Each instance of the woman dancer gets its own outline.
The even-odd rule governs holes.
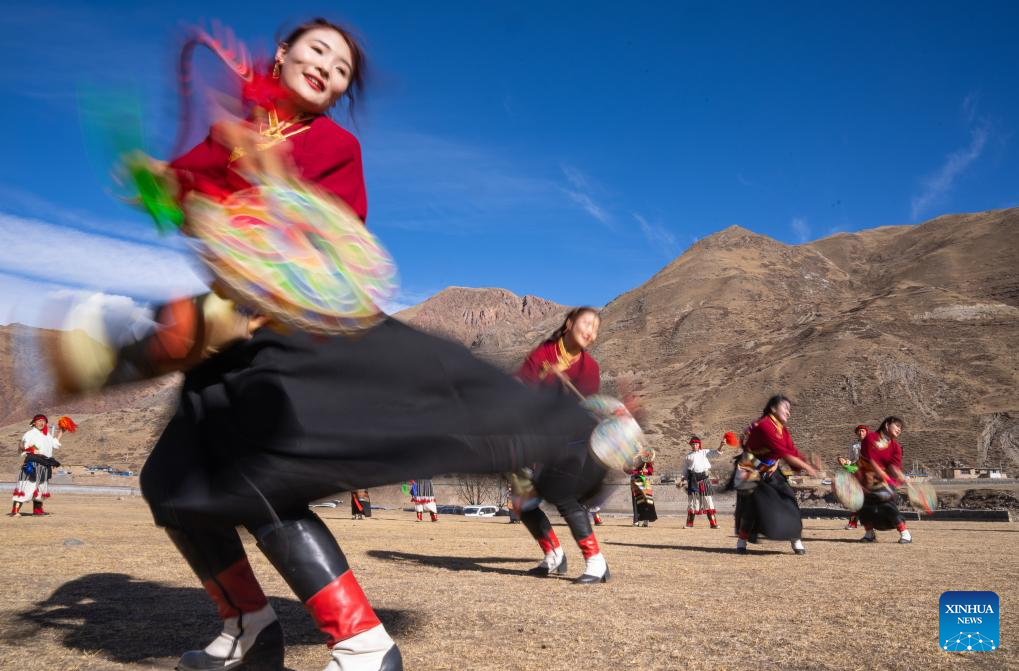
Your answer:
[[[635,461],[635,468],[629,471],[631,488],[631,494],[633,509],[633,525],[646,527],[658,519],[655,507],[650,477],[655,472],[653,463],[654,453],[651,451],[642,453]]]
[[[734,518],[734,531],[738,534],[740,526],[740,520],[746,494],[744,487],[744,477],[752,472],[752,464],[753,456],[745,449],[744,442],[745,438],[749,437],[749,426],[742,439],[734,432],[730,431],[725,433],[720,443],[719,449],[720,453],[725,446],[736,448],[737,453],[733,460],[733,469],[725,486],[725,491],[735,491]],[[758,542],[752,534],[749,541],[754,543]]]
[[[180,671],[223,669],[283,669],[283,631],[249,564],[236,527],[244,525],[326,635],[330,649],[329,671],[391,671],[403,668],[399,650],[376,615],[328,527],[307,508],[309,502],[343,490],[378,486],[443,472],[508,473],[533,462],[576,479],[591,459],[586,445],[596,421],[569,398],[529,390],[449,341],[431,337],[389,318],[351,338],[314,336],[298,331],[257,327],[266,320],[243,318],[242,338],[187,370],[178,407],[140,475],[141,487],[156,519],[198,576],[223,620],[223,632],[204,649],[185,653],[177,665]],[[171,163],[166,175],[177,183],[181,197],[192,189],[214,198],[248,187],[246,176],[283,169],[289,181],[310,183],[347,204],[363,220],[367,210],[358,141],[325,115],[336,102],[360,92],[365,62],[359,45],[343,27],[318,19],[299,26],[279,45],[258,102],[269,123],[217,126],[207,140]],[[149,356],[149,371],[188,366],[191,353],[205,350],[202,308],[208,301],[180,301],[159,312],[159,329],[129,349]],[[541,492],[556,502],[559,491]]]
[[[869,426],[861,424],[855,427],[854,432],[857,440],[850,446],[847,457],[838,457],[838,464],[843,467],[856,465],[859,460],[862,444],[869,432]],[[858,529],[858,512],[852,512],[845,529]]]
[[[783,461],[796,470],[803,470],[815,477],[817,473],[815,467],[806,461],[796,448],[786,425],[791,413],[791,402],[784,395],[776,395],[768,400],[759,419],[751,423],[743,448],[753,456],[752,466],[758,474],[757,486],[744,499],[741,513],[736,552],[742,554],[747,553],[747,541],[753,532],[758,531],[772,540],[789,540],[796,555],[807,553],[801,542],[802,524],[796,496],[778,465]]]
[[[415,507],[416,517],[418,522],[423,521],[423,514],[426,509],[429,513],[431,522],[438,522],[437,508],[431,478],[418,478],[411,482],[411,490],[412,502]]]
[[[527,385],[552,388],[559,397],[576,403],[578,396],[587,396],[598,393],[600,386],[599,365],[587,351],[597,338],[600,318],[595,308],[581,307],[570,311],[559,328],[526,358],[516,376]],[[600,493],[605,470],[592,459],[587,459],[578,471],[570,473],[557,468],[539,468],[528,478],[542,491],[549,492],[544,496],[559,512],[566,522],[585,559],[585,571],[574,582],[580,584],[606,582],[610,575],[592,528],[587,509],[580,501],[591,503]],[[539,507],[540,499],[534,498],[523,503],[520,519],[545,554],[544,559],[527,573],[540,577],[565,574],[567,570],[566,556],[546,514]]]
[[[371,516],[370,493],[365,489],[357,489],[351,493],[351,512],[353,520],[363,520]]]
[[[709,458],[720,453],[716,450],[708,451],[702,450],[701,438],[694,436],[689,441],[692,450],[684,458],[679,481],[676,486],[682,486],[685,482],[688,493],[688,512],[686,524],[687,528],[693,528],[696,515],[705,514],[709,520],[710,528],[717,530],[718,526],[713,497],[714,492],[710,477],[711,462]]]
[[[900,532],[899,544],[911,544],[911,535],[897,506],[895,486],[906,482],[907,477],[901,469],[902,461],[902,448],[897,440],[904,428],[903,420],[895,416],[890,416],[883,421],[876,432],[871,432],[864,438],[860,452],[858,476],[864,490],[864,504],[857,513],[866,530],[862,542],[876,542],[876,530],[896,529]]]

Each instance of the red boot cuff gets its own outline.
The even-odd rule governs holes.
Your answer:
[[[259,610],[267,605],[267,600],[254,574],[246,557],[239,560],[216,576],[203,582],[203,587],[216,604],[221,619]]]
[[[349,638],[381,624],[363,591],[349,569],[309,599],[305,605],[320,630],[329,636],[328,645],[331,649],[338,642]]]
[[[600,549],[598,543],[594,534],[592,534],[587,537],[579,540],[577,542],[582,552],[583,557],[587,559],[600,553]]]

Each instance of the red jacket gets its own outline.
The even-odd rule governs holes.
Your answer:
[[[750,426],[749,435],[745,443],[745,449],[762,461],[771,461],[790,456],[803,458],[795,446],[788,428],[770,415],[765,415],[756,421]]]
[[[516,375],[518,379],[533,386],[563,386],[554,372],[549,371],[548,368],[555,365],[559,359],[558,341],[550,341],[541,344],[525,359]],[[592,356],[583,350],[577,360],[563,373],[583,396],[587,396],[598,393],[600,386],[600,372],[598,364]]]
[[[877,432],[869,432],[867,436],[862,443],[860,455],[860,462],[865,461],[876,465],[883,469],[888,476],[888,482],[894,485],[894,475],[890,472],[889,467],[894,466],[900,470],[902,469],[902,449],[900,444],[894,439],[889,438],[889,444],[882,449],[877,446],[881,440],[881,435]]]
[[[316,116],[306,122],[310,129],[296,134],[280,143],[289,151],[289,156],[298,176],[334,194],[343,201],[365,222],[367,214],[367,204],[360,145],[353,135],[325,116]],[[193,189],[218,199],[250,186],[233,168],[229,160],[233,148],[228,148],[210,137],[170,163],[175,170],[181,189],[181,198]]]

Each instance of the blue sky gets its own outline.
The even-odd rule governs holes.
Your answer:
[[[640,284],[699,238],[734,224],[794,244],[843,231],[924,221],[940,214],[1019,206],[1019,88],[1017,84],[1019,5],[1007,2],[943,3],[794,3],[638,2],[516,3],[470,2],[249,3],[242,12],[235,3],[181,1],[146,7],[131,2],[25,3],[0,15],[6,62],[0,73],[5,150],[0,166],[0,321],[39,322],[29,304],[53,291],[91,289],[148,299],[201,287],[181,241],[159,239],[144,218],[110,196],[104,156],[83,121],[83,90],[136,91],[150,152],[165,157],[177,125],[173,38],[180,24],[223,21],[257,52],[266,53],[279,26],[321,13],[348,24],[364,37],[372,69],[365,106],[352,129],[362,142],[369,196],[369,224],[391,250],[402,272],[402,304],[411,304],[449,285],[498,286],[571,304],[602,304]]]

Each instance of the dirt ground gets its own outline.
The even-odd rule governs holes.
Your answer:
[[[914,544],[899,547],[894,531],[880,534],[880,544],[858,544],[861,532],[843,530],[837,521],[807,521],[805,557],[792,556],[787,543],[763,543],[747,556],[732,555],[731,517],[720,530],[684,529],[680,518],[665,518],[650,528],[633,528],[624,517],[609,518],[597,532],[613,578],[605,585],[578,586],[561,579],[536,579],[522,575],[540,556],[524,529],[499,518],[485,520],[445,517],[438,524],[416,523],[412,514],[386,510],[367,521],[351,521],[342,509],[320,509],[386,626],[400,644],[408,670],[691,669],[1019,669],[1019,556],[1019,523],[924,522],[912,524]],[[166,537],[152,523],[140,498],[60,495],[50,501],[51,517],[0,518],[0,537],[5,569],[0,575],[0,669],[29,668],[75,670],[171,669],[180,652],[212,639],[218,630],[214,609]],[[1001,646],[996,652],[944,653],[938,647],[938,597],[945,590],[993,590],[1000,596]],[[288,638],[287,665],[295,671],[321,670],[328,652],[301,606],[251,543],[251,561],[283,622]],[[582,560],[564,525],[555,528],[567,551],[573,578],[582,571]]]

